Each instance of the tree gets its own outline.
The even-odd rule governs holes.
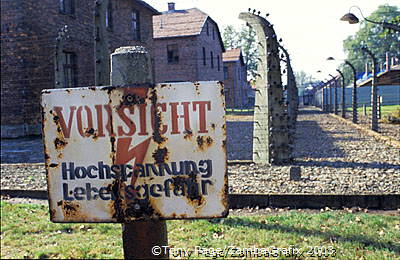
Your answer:
[[[234,28],[234,26],[230,25],[224,29],[223,34],[223,39],[224,47],[227,49],[237,48],[241,48],[245,64],[247,65],[248,76],[254,79],[257,69],[257,63],[258,53],[255,39],[256,35],[255,31],[248,27],[247,26],[243,26],[239,29]]]
[[[307,86],[312,85],[316,81],[312,76],[301,70],[302,71],[295,72],[296,83],[299,90],[299,95],[300,97],[302,93]]]
[[[372,64],[368,56],[361,51],[361,46],[366,46],[374,53],[379,63],[383,63],[385,60],[387,52],[392,57],[396,57],[400,58],[400,32],[389,31],[388,29],[384,29],[381,25],[372,23],[365,21],[361,21],[361,29],[353,36],[349,36],[343,43],[344,50],[347,55],[347,60],[355,66],[357,72],[360,73],[364,71],[365,62]],[[400,22],[400,12],[399,7],[387,5],[382,5],[369,16],[367,18],[373,21],[386,21],[392,23]],[[352,77],[352,71],[348,66],[343,64],[340,69],[343,71],[347,85],[351,82]]]
[[[224,28],[223,35],[222,35],[224,47],[227,49],[231,49],[236,48],[236,47],[238,44],[238,33],[236,30],[232,25],[228,25],[228,26]]]

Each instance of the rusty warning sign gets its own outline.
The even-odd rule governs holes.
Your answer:
[[[226,137],[225,108],[222,83],[214,82],[200,82],[198,83],[183,83],[163,84],[152,87],[97,87],[44,90],[42,94],[43,124],[47,178],[51,220],[55,222],[126,222],[151,218],[164,219],[224,217],[227,213]]]

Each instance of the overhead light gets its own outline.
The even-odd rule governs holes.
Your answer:
[[[354,24],[359,23],[359,19],[352,13],[348,13],[344,15],[340,18],[340,20],[349,22],[349,24]]]

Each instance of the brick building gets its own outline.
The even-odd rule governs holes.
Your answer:
[[[175,3],[168,3],[168,10],[160,15],[153,16],[154,47],[155,65],[155,76],[156,82],[170,82],[189,81],[212,80],[223,81],[223,73],[222,54],[224,49],[222,40],[218,26],[215,21],[206,14],[196,8],[184,10],[175,10]]]
[[[242,54],[241,50],[239,48],[228,50],[223,53],[224,79],[225,92],[226,108],[242,108],[246,106],[248,102],[248,95],[251,90],[250,86],[247,80],[247,70]]]
[[[40,94],[42,89],[54,88],[55,77],[54,60],[56,38],[60,29],[67,24],[69,38],[64,46],[63,54],[65,63],[63,69],[65,80],[64,87],[89,86],[94,84],[94,0],[77,1],[73,0],[1,0],[1,137],[6,138],[30,135],[40,133]],[[156,10],[143,1],[135,0],[109,0],[106,23],[109,36],[109,53],[113,52],[118,46],[137,45],[152,46],[152,15],[159,14]]]

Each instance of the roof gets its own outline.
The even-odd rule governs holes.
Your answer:
[[[153,26],[154,38],[178,37],[191,36],[199,35],[208,17],[208,15],[196,8],[193,8],[185,10],[176,10],[173,12],[166,12],[161,15],[153,16]]]
[[[394,65],[390,70],[386,70],[377,74],[377,80],[376,85],[397,85],[400,81],[400,69],[398,65],[397,64],[397,69]],[[357,83],[358,87],[369,86],[372,84],[372,76],[368,78],[363,80],[359,80]]]
[[[225,50],[220,32],[217,23],[210,17],[207,14],[196,8],[190,8],[192,9],[180,10],[176,10],[165,12],[160,15],[153,16],[153,38],[157,40],[158,39],[168,38],[183,37],[195,36],[200,35],[205,24],[207,20],[208,20],[215,24],[217,36],[219,40],[223,53]]]
[[[161,13],[158,11],[150,5],[147,3],[141,0],[133,0],[135,1],[139,4],[148,9],[154,14],[156,15]]]
[[[226,62],[232,61],[236,61],[240,60],[241,56],[241,49],[239,48],[235,48],[237,49],[233,49],[227,50],[225,51],[222,56],[223,56],[223,61]]]
[[[240,61],[242,66],[244,63],[245,65],[242,53],[240,48],[236,48],[234,49],[226,50],[223,54],[223,62],[231,62]]]

